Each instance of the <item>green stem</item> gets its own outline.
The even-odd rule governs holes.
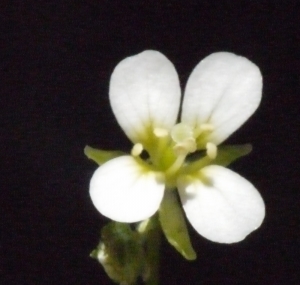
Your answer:
[[[145,285],[159,285],[159,272],[160,254],[160,250],[159,252],[161,241],[161,231],[158,217],[159,216],[155,215],[151,218],[150,218],[146,226],[140,231],[141,235],[145,238],[145,243],[144,241],[145,246],[147,266],[147,271],[146,275],[144,279]]]

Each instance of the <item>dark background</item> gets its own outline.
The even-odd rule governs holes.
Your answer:
[[[264,80],[263,98],[259,109],[249,121],[229,139],[228,143],[253,143],[253,153],[230,167],[255,184],[264,199],[266,206],[266,217],[263,226],[241,243],[230,245],[217,244],[204,239],[190,228],[192,240],[199,257],[195,262],[187,262],[164,241],[162,250],[161,284],[300,284],[299,259],[300,237],[299,220],[300,214],[299,163],[299,98],[299,34],[297,1],[250,1],[238,4],[234,1],[187,1],[137,1],[98,1],[72,4],[62,1],[21,1],[3,2],[1,44],[3,48],[1,95],[1,125],[5,128],[1,132],[2,198],[3,224],[1,248],[4,284],[112,284],[98,263],[89,257],[89,253],[98,244],[100,228],[108,221],[94,209],[88,194],[89,180],[97,166],[83,156],[83,149],[86,144],[100,148],[130,151],[131,145],[114,118],[108,100],[108,84],[113,68],[124,58],[147,49],[159,50],[175,63],[183,87],[191,71],[202,58],[215,51],[228,51],[245,56],[260,67]]]

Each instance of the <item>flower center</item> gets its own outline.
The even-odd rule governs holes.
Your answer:
[[[195,129],[184,123],[177,123],[170,131],[164,128],[154,128],[152,135],[154,135],[147,146],[139,142],[134,145],[131,151],[131,155],[138,158],[145,149],[148,153],[150,159],[146,162],[151,164],[156,169],[165,173],[165,177],[169,184],[173,185],[181,168],[185,163],[186,157],[197,150],[206,149],[207,157],[212,160],[216,158],[217,154],[217,146],[206,139],[208,134],[215,128],[210,124],[203,124]]]
[[[187,155],[190,153],[195,152],[197,149],[196,141],[194,137],[194,133],[191,127],[183,123],[180,123],[175,125],[172,129],[170,134],[172,141],[174,145],[173,150],[176,156],[176,158],[172,165],[166,170],[166,174],[169,176],[173,176],[180,168],[183,164]]]
[[[171,137],[175,144],[173,148],[175,153],[178,155],[186,155],[189,153],[195,152],[197,148],[196,142],[194,136],[193,131],[190,126],[187,125],[183,123],[179,123],[174,126],[171,131]]]

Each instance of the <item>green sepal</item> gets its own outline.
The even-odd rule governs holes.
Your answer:
[[[181,174],[189,173],[190,174],[201,169],[202,168],[209,165],[218,165],[226,167],[233,162],[242,157],[249,154],[252,150],[252,144],[245,144],[243,145],[231,145],[219,146],[217,152],[217,157],[214,159],[209,158],[204,151],[199,152],[194,154],[187,159],[189,163],[182,168]]]
[[[96,249],[91,252],[90,256],[97,259],[102,265],[108,276],[114,281],[118,283],[131,285],[136,283],[138,277],[142,275],[145,261],[144,251],[139,233],[132,230],[129,224],[115,222],[111,222],[102,229],[101,234],[101,241]]]
[[[90,159],[94,161],[98,164],[101,165],[110,160],[117,157],[124,155],[126,155],[127,154],[121,151],[107,151],[93,148],[87,145],[84,149],[84,154]]]
[[[252,145],[250,144],[245,144],[243,145],[227,145],[218,147],[218,153],[216,158],[213,162],[213,164],[215,164],[223,166],[227,166],[241,157],[248,155],[252,150]]]
[[[165,195],[159,209],[159,218],[163,232],[169,243],[176,248],[179,253],[188,260],[195,260],[197,256],[192,246],[188,232],[182,209],[180,205],[175,191],[170,190],[166,190]]]

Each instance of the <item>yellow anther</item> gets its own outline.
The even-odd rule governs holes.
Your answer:
[[[200,127],[201,130],[204,131],[213,131],[214,129],[214,128],[212,124],[204,123],[206,124],[202,124]]]
[[[138,156],[142,153],[143,149],[143,145],[140,143],[138,143],[134,145],[131,151],[131,155],[136,157],[137,156]]]
[[[168,130],[167,130],[163,128],[155,128],[153,131],[154,135],[157,137],[166,137],[168,134],[169,133]]]
[[[208,157],[212,159],[215,159],[217,155],[217,147],[214,143],[208,142],[206,145],[206,152]]]
[[[201,124],[195,131],[195,137],[197,137],[204,132],[212,132],[214,130],[214,126],[213,125],[208,123],[203,123],[205,124]]]

